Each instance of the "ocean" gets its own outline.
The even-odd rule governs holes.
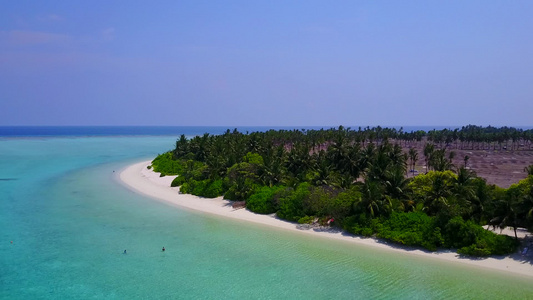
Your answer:
[[[314,130],[334,128],[339,126],[303,126],[299,127],[273,126],[268,127],[264,126],[233,126],[228,127],[224,126],[0,126],[0,137],[62,136],[153,136],[185,134],[191,136],[201,135],[205,133],[216,134],[222,134],[228,129],[232,130],[236,128],[241,132],[266,131],[270,129],[278,130],[309,129],[316,129]],[[441,130],[446,128],[449,129],[461,128],[458,126],[393,126],[391,128],[402,129],[406,132],[421,130],[428,131],[434,129]],[[364,128],[367,126],[345,126],[357,130],[359,127]]]
[[[491,270],[382,250],[367,246],[315,238],[253,224],[206,215],[173,207],[133,192],[122,185],[117,177],[120,170],[133,163],[153,158],[158,154],[172,149],[180,133],[189,136],[206,133],[222,133],[227,128],[213,127],[0,127],[0,299],[332,299],[525,299],[533,297],[532,279]],[[265,130],[269,128],[253,127],[241,131]]]

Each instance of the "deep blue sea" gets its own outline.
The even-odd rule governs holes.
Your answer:
[[[0,299],[532,299],[533,285],[531,280],[509,274],[341,242],[319,239],[242,222],[182,210],[133,192],[122,185],[116,178],[119,171],[130,164],[149,159],[172,148],[180,134],[223,133],[224,127],[0,127]],[[238,128],[242,131],[263,130],[267,128]]]
[[[0,137],[49,136],[154,136],[169,135],[177,136],[185,133],[190,136],[201,135],[205,133],[216,134],[222,134],[228,129],[232,130],[236,128],[241,132],[245,132],[266,131],[272,129],[276,130],[311,129],[328,129],[336,126],[306,126],[298,127],[276,126],[232,126],[227,127],[223,126],[0,126]],[[450,129],[461,128],[458,126],[392,126],[397,129],[403,128],[405,132],[420,130],[428,131],[434,129],[440,130],[446,128]],[[364,128],[367,126],[351,126],[352,129]]]

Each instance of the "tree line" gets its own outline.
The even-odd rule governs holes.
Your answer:
[[[516,249],[517,239],[495,234],[482,228],[481,225],[516,228],[521,227],[533,228],[533,175],[506,189],[488,183],[466,167],[467,158],[464,165],[453,166],[453,155],[448,146],[458,141],[456,147],[472,147],[473,143],[480,143],[472,132],[484,132],[497,136],[505,132],[520,133],[519,138],[509,144],[510,148],[521,149],[520,142],[530,146],[531,131],[485,128],[470,125],[456,131],[445,130],[425,132],[421,131],[405,133],[401,130],[377,127],[354,130],[342,127],[323,130],[286,130],[246,133],[228,130],[222,135],[205,134],[188,140],[183,134],[177,141],[175,149],[158,156],[152,163],[153,169],[163,175],[179,175],[171,184],[180,187],[180,192],[206,197],[224,196],[228,200],[245,201],[247,209],[262,214],[276,213],[279,218],[301,223],[331,224],[354,234],[380,237],[400,244],[423,247],[430,250],[441,248],[456,248],[461,254],[481,256],[510,253]],[[424,142],[424,159],[428,172],[411,178],[406,175],[421,159],[414,148],[403,149],[414,142]],[[449,136],[450,132],[457,132],[457,140],[440,138]]]

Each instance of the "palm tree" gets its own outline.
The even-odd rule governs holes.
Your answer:
[[[174,152],[173,150],[173,155],[174,159],[178,159],[183,157],[184,156],[189,153],[189,141],[183,133],[178,140],[176,142],[176,146]]]
[[[445,154],[446,150],[445,148],[443,149],[434,150],[430,156],[429,164],[434,170],[439,171],[451,170],[453,166],[452,161],[452,157],[453,159],[454,152],[451,152],[449,158],[446,158]]]
[[[502,229],[507,227],[511,227],[514,229],[515,239],[518,240],[517,233],[516,231],[518,227],[518,211],[516,205],[516,200],[512,197],[506,197],[506,199],[498,200],[499,208],[497,214],[494,218],[490,220],[490,224],[494,225]]]
[[[370,143],[362,150],[359,161],[359,170],[364,171],[366,172],[368,167],[369,167],[370,162],[373,161],[376,155],[376,149],[374,144]]]
[[[261,140],[262,140],[257,133],[253,133],[252,135],[251,133],[248,143],[248,150],[251,152],[255,153],[259,153],[263,151],[263,148],[261,144]]]
[[[247,200],[250,195],[252,194],[253,190],[253,186],[254,185],[250,184],[250,179],[240,176],[238,177],[237,177],[234,183],[230,188],[228,192],[225,195],[225,199],[233,200],[236,201],[240,201]]]
[[[384,144],[378,147],[377,153],[373,159],[369,161],[368,165],[368,169],[366,175],[367,179],[378,181],[383,181],[385,178],[385,173],[392,165],[391,160],[389,156],[386,147],[388,147]]]
[[[260,174],[259,176],[263,183],[268,186],[271,187],[277,184],[282,181],[284,172],[283,168],[284,160],[284,152],[283,146],[280,146],[275,149],[271,149],[268,153],[264,158],[264,164],[260,166]]]
[[[446,182],[446,177],[441,173],[439,173],[433,178],[432,183],[431,190],[427,193],[427,197],[424,202],[425,209],[426,209],[429,215],[434,215],[443,210],[449,208],[449,199],[452,194],[451,186]]]
[[[358,179],[362,170],[361,171],[360,164],[360,160],[362,155],[360,146],[359,144],[355,144],[351,146],[348,146],[348,151],[345,163],[344,170],[347,174],[349,174],[352,179],[352,181],[354,181]]]
[[[522,220],[522,223],[527,226],[530,230],[533,229],[533,187],[529,187],[529,191],[525,193],[522,200],[520,204],[520,208]]]
[[[435,152],[435,148],[434,144],[430,143],[427,143],[424,147],[424,153],[426,168],[426,174],[428,173],[429,169],[429,163],[433,154],[434,150]]]
[[[457,172],[457,176],[453,183],[453,193],[459,207],[464,217],[469,218],[473,209],[474,209],[473,204],[480,204],[476,196],[476,188],[474,185],[474,174],[470,171],[464,168],[460,168]],[[475,209],[479,210],[480,206]]]
[[[394,168],[387,170],[385,174],[386,180],[384,183],[385,185],[385,191],[387,195],[395,199],[400,200],[401,198],[405,198],[406,195],[404,191],[407,186],[407,179],[405,178],[403,169],[398,167],[394,167]]]
[[[412,172],[414,177],[414,171],[418,158],[418,151],[414,148],[410,148],[409,151],[408,155],[411,163],[410,166],[410,172]]]
[[[212,155],[206,158],[206,163],[208,166],[209,178],[215,180],[221,178],[223,178],[226,174],[227,168],[227,158],[221,155]]]
[[[327,156],[330,162],[335,168],[337,171],[342,172],[348,159],[348,154],[347,143],[346,138],[343,132],[339,132],[336,136],[332,144],[328,147],[327,152]],[[341,127],[339,130],[343,129]]]
[[[470,172],[473,176],[472,180],[470,180],[474,190],[475,195],[472,199],[471,206],[471,218],[478,224],[482,222],[486,223],[487,213],[485,206],[489,206],[490,207],[493,197],[488,185],[487,185],[485,180],[479,177],[475,177],[475,173],[471,171]]]
[[[404,153],[403,150],[400,145],[396,144],[390,148],[389,147],[389,152],[388,154],[392,167],[397,167],[401,169],[403,170],[401,171],[406,171],[407,167],[407,154]]]
[[[525,172],[529,175],[527,176],[532,175],[533,175],[533,165],[530,165],[524,168],[524,172]]]
[[[296,143],[289,152],[287,156],[286,167],[289,172],[295,177],[299,179],[300,181],[304,181],[306,173],[310,167],[311,158],[309,154],[310,150],[308,146],[301,143]]]
[[[392,204],[389,198],[384,196],[384,188],[377,182],[370,180],[366,180],[363,186],[361,191],[362,195],[360,201],[356,203],[359,208],[372,217],[376,217],[383,213],[388,212],[392,208]]]
[[[315,164],[313,168],[315,175],[313,179],[313,184],[317,186],[322,186],[324,185],[333,186],[336,184],[336,180],[335,173],[331,164],[323,157],[325,156],[324,151],[320,151],[318,155],[314,155],[316,160]]]

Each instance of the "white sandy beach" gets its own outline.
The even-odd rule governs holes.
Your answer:
[[[396,245],[391,246],[371,238],[360,238],[336,231],[319,231],[311,229],[302,229],[299,225],[278,219],[272,215],[264,215],[256,214],[245,209],[233,209],[230,202],[221,198],[208,199],[186,194],[178,194],[179,188],[171,188],[170,184],[175,176],[158,177],[160,175],[147,168],[151,161],[145,161],[129,166],[121,171],[119,177],[126,186],[135,191],[166,203],[188,209],[225,217],[252,222],[314,236],[351,242],[403,253],[409,255],[414,255],[440,259],[455,263],[467,264],[479,267],[508,272],[533,278],[533,260],[531,256],[521,256],[520,252],[508,257],[504,257],[480,259],[468,259],[460,256],[454,252],[427,252],[420,250],[406,250]],[[521,236],[526,235],[522,231]],[[529,253],[533,252],[532,248]]]

